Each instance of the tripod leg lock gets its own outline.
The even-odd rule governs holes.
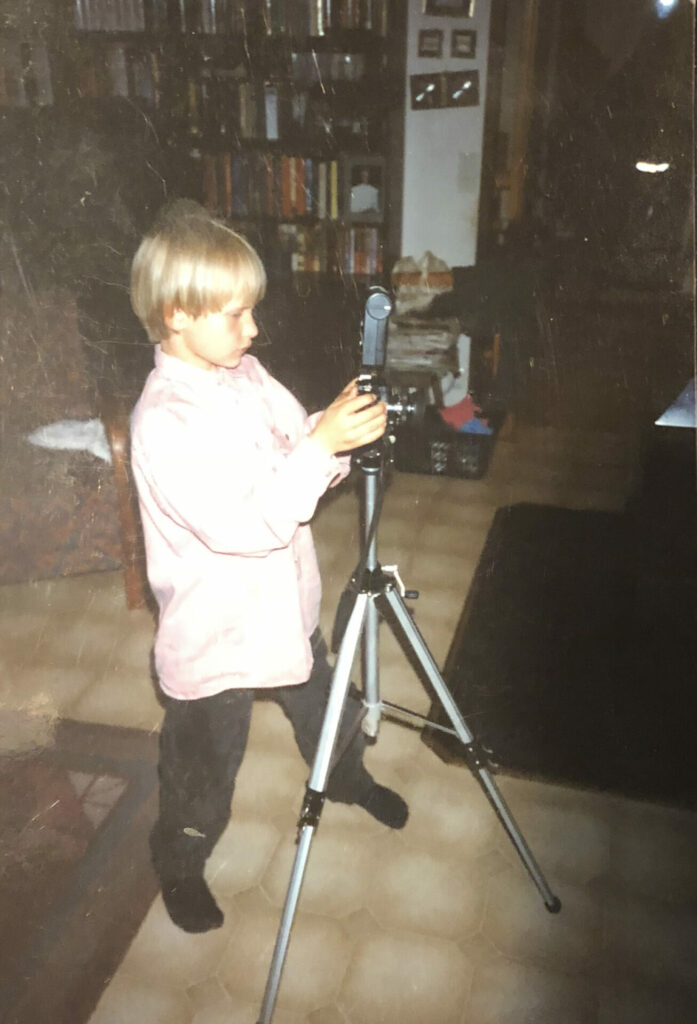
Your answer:
[[[384,572],[388,578],[389,582],[396,586],[402,598],[412,600],[418,599],[419,595],[418,590],[411,589],[407,590],[399,573],[397,565],[383,566]]]
[[[484,749],[475,738],[472,741],[464,745],[464,754],[467,765],[473,771],[487,770],[491,767]]]
[[[303,804],[298,822],[298,834],[296,842],[300,835],[301,830],[307,826],[317,829],[325,798],[325,793],[313,789],[307,785],[305,793]]]

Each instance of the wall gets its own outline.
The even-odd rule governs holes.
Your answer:
[[[489,34],[489,0],[476,0],[473,18],[435,16],[423,14],[423,0],[408,0],[403,207],[401,255],[419,258],[428,249],[452,266],[472,265],[476,258],[477,224],[483,144],[483,123],[486,98],[486,80]],[[409,75],[478,68],[479,74],[479,106],[432,110],[412,110],[409,92]],[[450,57],[450,37],[453,29],[474,29],[477,34],[475,59],[459,59]],[[418,58],[418,36],[421,29],[443,30],[443,54],[441,58]]]

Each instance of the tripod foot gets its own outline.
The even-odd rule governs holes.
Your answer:
[[[562,908],[561,902],[559,898],[555,896],[550,902],[545,901],[545,906],[548,911],[553,914],[556,914],[560,912]]]

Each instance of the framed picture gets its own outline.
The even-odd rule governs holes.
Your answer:
[[[438,29],[419,30],[418,43],[418,56],[428,58],[441,58],[443,46],[443,32]]]
[[[443,106],[443,73],[435,74],[414,75],[410,76],[411,109],[415,110],[422,109],[436,109]]]
[[[470,30],[453,30],[451,34],[451,56],[455,58],[474,58],[476,54],[476,39],[477,35],[476,31]]]
[[[378,223],[383,221],[385,204],[385,169],[384,160],[381,156],[361,154],[346,156],[343,165],[344,199],[344,220],[351,221]]]
[[[423,10],[424,14],[441,16],[456,17],[472,17],[474,13],[475,0],[424,0],[423,5]]]
[[[449,72],[445,74],[445,88],[446,96],[444,105],[448,107],[460,107],[477,106],[479,102],[479,74],[477,70],[468,70],[457,72]]]

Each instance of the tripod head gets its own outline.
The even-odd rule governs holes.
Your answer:
[[[363,373],[383,372],[386,359],[386,340],[388,319],[393,309],[392,299],[386,290],[378,286],[372,286],[369,291],[364,310],[362,342]]]
[[[425,404],[419,390],[414,388],[397,388],[389,386],[385,378],[388,321],[393,309],[392,298],[386,290],[379,286],[373,286],[369,290],[365,305],[361,340],[362,364],[358,380],[358,393],[370,393],[387,405],[388,422],[385,436],[377,442],[358,450],[355,454],[355,461],[363,468],[373,472],[380,467],[384,458],[387,445],[392,443],[392,436],[397,425],[414,416],[422,415]]]

